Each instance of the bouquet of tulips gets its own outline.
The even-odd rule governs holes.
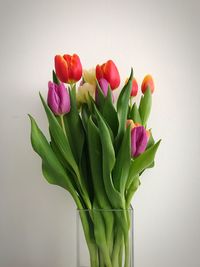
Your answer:
[[[130,267],[129,257],[128,238],[130,224],[130,219],[127,212],[131,204],[131,200],[140,184],[140,177],[145,170],[154,166],[154,158],[160,142],[155,143],[152,135],[152,131],[147,128],[147,121],[150,114],[154,84],[152,77],[148,74],[144,79],[141,87],[142,95],[138,106],[132,99],[138,94],[138,85],[132,70],[116,101],[112,91],[120,86],[120,76],[117,68],[113,61],[109,60],[105,63],[89,71],[83,70],[79,57],[75,54],[73,55],[55,56],[55,69],[52,80],[48,84],[48,94],[47,101],[39,94],[48,119],[50,140],[45,137],[33,117],[30,116],[31,122],[31,141],[33,149],[38,153],[42,160],[42,172],[48,182],[62,187],[70,193],[80,211],[87,209],[89,213],[80,212],[84,232],[90,255],[91,267],[122,267],[122,257],[120,251],[124,251],[124,267]],[[123,210],[119,217],[114,210]],[[103,210],[112,210],[114,212],[104,213]],[[103,212],[94,212],[98,210]]]

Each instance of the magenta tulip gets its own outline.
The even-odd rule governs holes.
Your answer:
[[[61,83],[58,85],[50,81],[48,84],[48,88],[49,88],[47,101],[49,106],[54,114],[57,115],[63,115],[69,112],[70,110],[70,97],[68,91],[63,83]]]
[[[99,82],[99,85],[105,97],[106,96],[107,96],[109,84],[107,80],[103,78],[100,78],[98,82]],[[95,95],[95,100],[98,104],[98,91],[96,88]],[[113,103],[114,101],[114,97],[112,92],[111,90],[112,98]]]
[[[146,130],[143,126],[136,126],[138,127],[134,127],[131,131],[131,151],[132,157],[136,157],[140,155],[140,154],[144,152],[147,146],[148,139],[147,135]]]

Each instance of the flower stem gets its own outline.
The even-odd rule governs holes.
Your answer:
[[[63,116],[65,115],[60,115],[61,124],[63,131],[66,137],[66,129],[65,128]]]

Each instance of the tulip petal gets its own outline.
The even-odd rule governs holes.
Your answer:
[[[99,81],[99,85],[102,92],[105,97],[107,96],[109,83],[104,78],[100,78]],[[99,101],[99,93],[96,87],[95,94],[95,100],[97,104]]]
[[[58,84],[58,93],[60,100],[59,110],[60,114],[64,114],[69,112],[70,110],[70,99],[68,91],[65,87],[65,86],[62,82],[59,86]]]
[[[58,115],[59,113],[59,104],[60,102],[59,97],[57,93],[57,85],[55,83],[49,82],[48,85],[49,88],[47,101],[49,106],[53,112],[54,114]]]
[[[100,79],[103,78],[103,73],[102,69],[100,65],[97,65],[96,68],[96,77],[98,81]]]
[[[155,88],[153,79],[151,75],[146,75],[143,80],[141,87],[142,93],[144,94],[149,87],[151,91],[152,94],[154,92],[154,88]]]
[[[69,79],[69,74],[68,65],[65,59],[60,55],[56,55],[55,58],[55,68],[57,77],[61,80],[59,81],[61,81],[65,83],[67,83]]]
[[[115,64],[112,60],[108,60],[104,67],[104,78],[110,83],[111,89],[115,89],[119,86],[120,82],[120,76],[117,68]]]
[[[147,146],[147,136],[145,128],[143,126],[139,126],[134,128],[133,128],[131,132],[131,153],[133,157],[137,157],[138,156],[145,151],[145,150]]]
[[[78,55],[74,54],[72,56],[65,54],[63,57],[66,61],[69,67],[68,69],[69,77],[69,81],[72,82],[76,82],[80,80],[82,76],[82,67],[80,59]]]

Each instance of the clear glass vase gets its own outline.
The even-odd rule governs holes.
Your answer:
[[[109,209],[77,210],[77,267],[134,267],[133,254],[133,209],[131,208],[126,210],[124,209]]]

